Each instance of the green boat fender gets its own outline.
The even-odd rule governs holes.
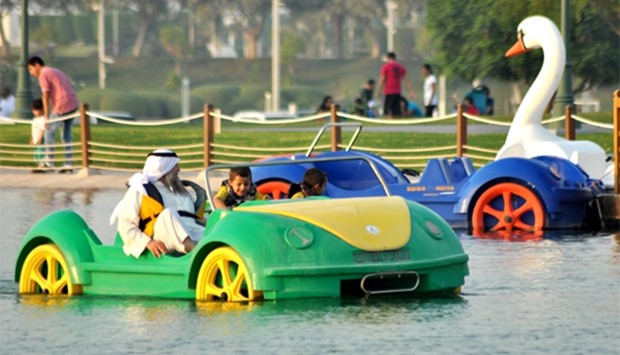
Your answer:
[[[84,263],[93,261],[92,245],[101,245],[101,242],[94,233],[88,226],[82,217],[72,210],[65,209],[50,213],[37,222],[29,231],[23,240],[20,248],[20,252],[17,258],[14,277],[16,282],[19,282],[21,271],[25,260],[32,250],[37,247],[44,244],[54,244],[58,246],[62,252],[66,260],[71,280],[73,284],[91,284],[90,274],[82,271],[78,266]]]

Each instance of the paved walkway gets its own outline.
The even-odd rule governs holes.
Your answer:
[[[85,189],[126,189],[125,182],[131,177],[132,173],[103,171],[92,171],[87,175],[77,168],[73,174],[63,174],[53,171],[45,173],[33,173],[29,170],[0,169],[0,189],[5,188],[27,188],[50,189],[66,190]],[[203,187],[204,184],[203,179],[198,172],[181,172],[181,179],[193,181]]]

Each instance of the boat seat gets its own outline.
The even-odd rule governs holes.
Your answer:
[[[115,240],[114,238],[113,246],[118,247],[123,247],[124,243],[120,235],[121,234],[117,232],[116,235]]]
[[[444,158],[433,159],[429,160],[420,180],[420,184],[425,185],[431,185],[454,184],[458,183],[474,172],[475,170],[470,158],[466,157],[458,157],[450,159]]]

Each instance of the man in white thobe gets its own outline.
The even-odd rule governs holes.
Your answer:
[[[178,176],[180,170],[178,164],[180,160],[176,154],[169,150],[156,150],[148,155],[142,172],[134,174],[129,181],[129,188],[124,197],[115,209],[110,220],[111,224],[118,220],[118,231],[124,243],[123,249],[126,254],[138,258],[146,248],[156,257],[174,251],[185,254],[191,251],[204,233],[204,227],[195,220],[191,215],[196,213],[193,197],[182,184]],[[150,182],[157,190],[161,196],[164,208],[156,217],[153,228],[153,235],[149,236],[140,225],[140,212],[144,198],[148,195],[144,186]]]

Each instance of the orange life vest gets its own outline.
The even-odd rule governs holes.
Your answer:
[[[139,213],[140,220],[139,223],[139,227],[144,233],[150,237],[153,237],[154,233],[154,225],[159,215],[164,208],[163,199],[157,188],[151,182],[142,185],[147,193],[148,194],[142,196],[141,206]],[[204,206],[202,206],[200,210],[195,214],[185,211],[177,211],[181,217],[193,217],[197,221],[201,220],[204,214]]]
[[[161,195],[155,186],[151,183],[147,183],[143,185],[147,193],[148,194],[142,196],[141,206],[139,213],[140,220],[139,223],[139,227],[144,233],[150,237],[153,237],[154,233],[154,225],[159,215],[164,208],[163,201]]]

